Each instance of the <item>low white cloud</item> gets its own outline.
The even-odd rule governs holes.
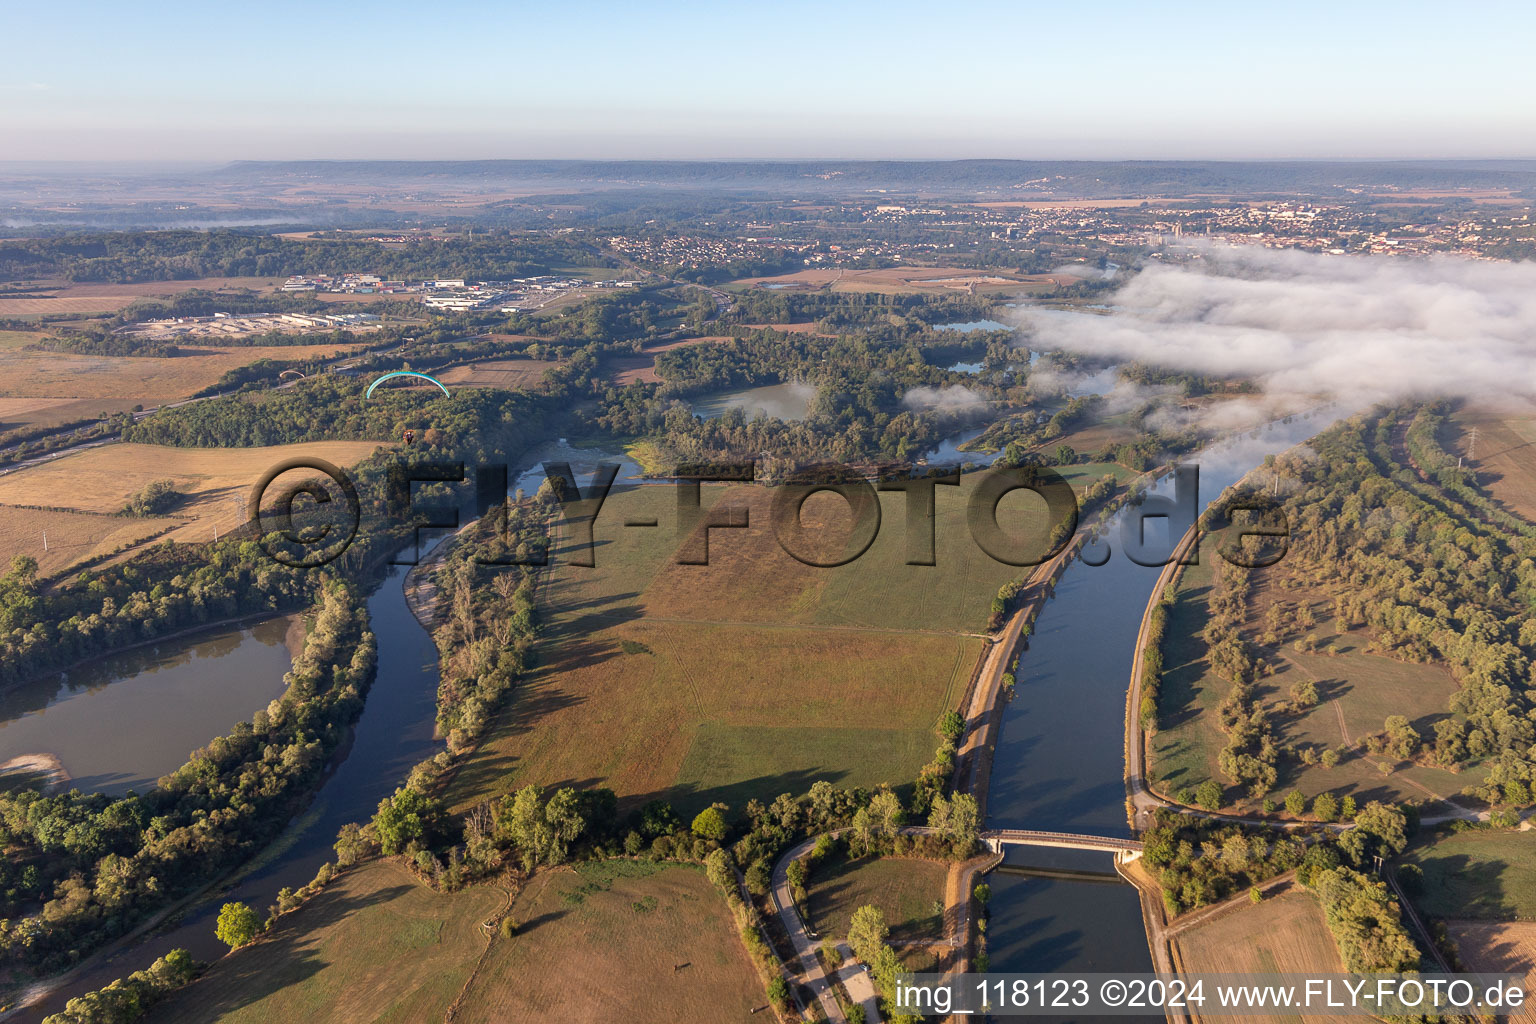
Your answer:
[[[1243,247],[1205,247],[1185,264],[1151,264],[1112,295],[1109,313],[1019,308],[1015,314],[1027,331],[1022,343],[1038,349],[1060,349],[1106,359],[1143,362],[1196,373],[1251,378],[1263,385],[1265,399],[1245,403],[1244,415],[1293,404],[1302,397],[1329,396],[1362,403],[1418,396],[1480,397],[1536,395],[1536,263],[1505,263],[1448,257],[1427,259],[1334,256]]]
[[[976,391],[962,385],[950,385],[941,387],[920,387],[909,390],[902,398],[903,405],[910,410],[918,412],[934,412],[944,415],[960,416],[984,411],[989,405],[988,400]]]

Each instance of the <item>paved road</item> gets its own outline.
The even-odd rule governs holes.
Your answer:
[[[797,845],[780,858],[773,870],[771,896],[776,911],[789,937],[801,964],[805,982],[821,1005],[824,1013],[831,1024],[846,1024],[846,1018],[836,999],[817,954],[817,948],[795,906],[787,873],[788,864],[810,852],[816,842],[814,837]]]

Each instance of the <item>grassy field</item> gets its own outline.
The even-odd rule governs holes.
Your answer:
[[[807,895],[809,916],[820,936],[845,938],[853,912],[863,905],[880,907],[891,930],[892,942],[939,940],[943,938],[942,905],[945,894],[947,866],[937,862],[911,859],[881,858],[852,861],[841,859],[820,863],[813,869]],[[934,904],[941,904],[936,914]]]
[[[745,508],[750,527],[710,531],[708,565],[678,564],[677,495],[671,486],[640,486],[610,495],[595,524],[594,568],[570,565],[570,540],[561,540],[540,596],[546,639],[538,669],[516,690],[483,744],[452,782],[449,798],[458,809],[527,782],[610,786],[627,803],[663,796],[687,811],[722,799],[738,811],[749,797],[768,798],[824,778],[842,786],[909,783],[938,743],[932,729],[940,715],[958,703],[982,646],[981,634],[997,587],[1020,571],[990,560],[973,542],[963,520],[968,484],[939,495],[936,566],[907,566],[903,495],[886,493],[879,536],[863,557],[839,569],[808,566],[783,552],[774,536],[768,488],[711,486],[702,491],[707,508]],[[803,523],[827,527],[832,552],[846,544],[846,504],[826,494],[805,503]],[[1002,515],[1041,529],[1045,518],[1017,496],[1005,499]],[[655,519],[657,527],[634,530],[625,522]],[[1084,485],[1100,474],[1086,471],[1076,477]]]
[[[1262,973],[1326,974],[1344,972],[1333,937],[1315,899],[1297,886],[1254,905],[1242,905],[1181,931],[1174,939],[1181,955],[1183,968],[1193,973],[1205,972],[1239,974]],[[1290,1020],[1344,1020],[1317,1015],[1286,1018]],[[1223,1020],[1273,1020],[1277,1018],[1257,1016],[1253,1017],[1227,1017]]]
[[[1327,615],[1327,602],[1315,601],[1319,621],[1312,633],[1322,645],[1334,644],[1337,655],[1301,651],[1289,642],[1264,653],[1278,668],[1255,685],[1256,699],[1271,708],[1270,720],[1279,742],[1319,748],[1355,747],[1368,734],[1381,732],[1386,716],[1405,714],[1422,735],[1433,735],[1432,721],[1444,716],[1457,684],[1443,666],[1406,663],[1364,651],[1364,635],[1340,630]],[[1185,569],[1164,642],[1166,668],[1160,698],[1159,731],[1148,746],[1149,773],[1164,793],[1195,786],[1209,778],[1220,779],[1216,758],[1226,739],[1219,728],[1217,708],[1231,686],[1208,668],[1201,632],[1207,619],[1206,602],[1216,552],[1203,547],[1200,565]],[[1353,795],[1357,802],[1419,800],[1454,795],[1482,774],[1479,769],[1455,773],[1372,755],[1359,748],[1346,753],[1334,768],[1303,764],[1293,758],[1282,759],[1278,793],[1297,788],[1310,797],[1324,791]],[[1292,687],[1303,681],[1313,681],[1322,699],[1316,706],[1298,715],[1286,707]],[[1244,631],[1252,640],[1261,628],[1255,611]],[[1261,609],[1270,596],[1268,585],[1259,587],[1255,602]]]
[[[1482,919],[1536,921],[1536,837],[1524,832],[1476,831],[1445,835],[1411,849],[1405,859],[1418,865],[1424,873],[1423,893],[1414,902],[1430,916],[1448,919]]]
[[[710,531],[708,566],[677,563],[680,546],[700,554],[697,535],[678,541],[675,491],[647,485],[612,494],[596,521],[593,568],[571,566],[567,539],[541,592],[550,643],[539,671],[516,692],[486,743],[456,779],[450,795],[459,807],[523,782],[607,784],[629,801],[663,795],[687,809],[721,799],[738,808],[748,797],[770,797],[820,778],[847,785],[909,782],[937,745],[931,727],[959,699],[981,647],[980,638],[996,588],[1020,571],[993,561],[975,546],[964,523],[964,504],[973,482],[938,491],[936,566],[907,566],[903,496],[883,495],[881,530],[867,553],[847,566],[823,569],[804,564],[782,551],[771,524],[769,488],[712,486],[703,489],[705,507],[745,509],[749,527]],[[830,536],[824,553],[845,551],[848,514],[840,498],[821,494],[805,504],[801,522]],[[1003,521],[1044,533],[1043,509],[1014,494],[1001,505]],[[1085,487],[1109,468],[1074,467],[1073,482]],[[655,519],[656,528],[636,531],[624,523]]]
[[[0,504],[33,506],[110,516],[122,510],[132,497],[153,481],[168,479],[188,498],[168,515],[182,523],[169,537],[178,541],[211,541],[215,526],[223,533],[245,522],[249,491],[269,467],[289,457],[314,456],[344,467],[361,460],[379,447],[375,442],[329,441],[263,448],[190,449],[119,443],[79,452],[48,463],[0,476]],[[116,519],[117,524],[126,530],[146,520]],[[23,550],[42,561],[41,537],[36,538],[36,550]],[[302,479],[302,473],[284,475],[282,484]],[[30,536],[26,528],[18,536]]]
[[[489,939],[481,924],[505,906],[506,892],[491,886],[475,887],[453,895],[437,894],[422,886],[401,866],[377,861],[347,874],[300,910],[281,918],[274,931],[257,943],[217,961],[202,979],[153,1009],[145,1019],[153,1024],[256,1024],[273,1021],[395,1022],[441,1020],[467,981]]]
[[[560,1021],[575,1024],[669,1024],[680,1021],[749,1020],[751,1010],[767,1002],[761,981],[741,945],[723,901],[698,870],[613,861],[558,870],[537,876],[517,899],[511,914],[519,932],[510,939],[497,938],[466,992],[454,1021],[472,1024],[512,1021]]]
[[[224,373],[264,358],[281,360],[325,358],[353,351],[357,346],[316,345],[253,347],[197,345],[195,353],[172,357],[111,357],[37,351],[7,351],[4,357],[5,374],[0,380],[0,398],[44,399],[117,400],[149,407],[183,399],[217,382]],[[90,405],[92,414],[110,406]]]
[[[0,506],[0,566],[8,565],[12,557],[23,553],[37,559],[41,575],[52,575],[80,562],[111,554],[122,548],[182,527],[182,521],[169,518],[126,518],[102,515]],[[47,536],[47,548],[42,547],[44,532]]]

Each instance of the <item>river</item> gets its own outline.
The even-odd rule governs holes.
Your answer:
[[[1101,568],[1076,562],[1066,571],[1021,663],[1017,694],[1006,710],[990,784],[989,825],[1126,835],[1122,750],[1125,690],[1139,620],[1159,570],[1136,566],[1118,552]],[[350,742],[338,751],[313,803],[264,851],[226,884],[183,911],[175,921],[97,960],[26,1012],[30,1020],[58,1011],[69,997],[103,986],[179,946],[203,960],[224,952],[213,933],[219,905],[237,899],[263,912],[283,886],[300,887],[333,857],[332,843],[343,824],[366,821],[416,764],[443,748],[433,733],[437,680],[437,649],[406,606],[402,586],[405,567],[393,567],[367,603],[378,646],[378,672]],[[999,870],[987,879],[992,886],[990,945],[993,971],[1151,969],[1135,891],[1123,883],[1036,877]],[[1263,458],[1315,433],[1328,421],[1319,418],[1274,426],[1215,448],[1201,455],[1201,498],[1206,502]],[[633,462],[612,450],[571,446],[562,440],[533,449],[518,460],[510,488],[536,489],[542,460],[568,461],[584,485],[597,461],[621,462],[620,480],[639,474]],[[1034,850],[1028,864],[1083,868],[1101,874],[1109,867],[1105,854],[1042,861]],[[228,721],[198,742],[228,729]]]
[[[333,861],[335,836],[345,824],[370,820],[380,802],[402,784],[412,767],[444,748],[434,733],[439,655],[430,637],[410,611],[402,589],[407,566],[393,566],[366,603],[378,647],[377,673],[351,737],[337,752],[314,800],[271,845],[225,883],[186,909],[172,922],[99,958],[43,1000],[24,1010],[30,1020],[61,1010],[68,998],[102,987],[178,947],[205,961],[215,959],[226,951],[213,932],[219,907],[227,901],[244,901],[263,915],[282,887],[297,888],[311,881],[322,864]],[[543,478],[542,461],[568,461],[584,487],[598,461],[621,463],[620,481],[638,475],[638,467],[619,452],[596,447],[573,447],[562,440],[538,446],[517,459],[508,488],[534,490]],[[228,731],[235,718],[248,717],[263,701],[210,729],[199,744]],[[288,660],[284,653],[284,664],[275,670],[278,688]],[[407,547],[396,558],[411,557]]]
[[[1069,566],[1037,620],[1029,648],[1020,658],[1015,697],[1006,707],[991,772],[987,812],[988,826],[1127,836],[1123,752],[1126,691],[1140,621],[1161,570],[1134,564],[1119,550],[1117,530],[1107,536],[1114,554],[1100,567],[1076,560]],[[1037,877],[1000,869],[988,878],[992,891],[988,941],[992,972],[1152,970],[1136,892],[1129,884]],[[1211,447],[1198,456],[1202,508],[1271,453],[1285,450],[1327,427],[1333,416],[1323,414],[1275,424]],[[1105,872],[1112,866],[1108,854],[1013,849],[1004,867],[1037,865]]]

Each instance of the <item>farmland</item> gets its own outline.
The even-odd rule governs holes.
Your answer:
[[[812,870],[808,893],[809,916],[819,934],[839,938],[846,937],[853,912],[863,905],[875,905],[883,911],[893,942],[918,942],[942,939],[942,908],[948,867],[938,862],[911,859],[883,858],[852,861],[841,858],[818,863]],[[934,913],[934,903],[940,903],[940,913]]]
[[[469,977],[488,940],[481,923],[505,907],[506,893],[492,886],[480,886],[452,895],[437,894],[419,884],[404,868],[389,862],[374,862],[346,874],[300,910],[280,918],[274,930],[259,941],[218,961],[202,979],[155,1008],[146,1020],[154,1024],[241,1024],[270,1021],[325,1020],[348,1022],[440,1020]]]
[[[114,313],[141,299],[170,297],[193,289],[272,291],[283,279],[261,278],[211,278],[191,280],[144,282],[127,284],[83,283],[39,284],[25,296],[0,297],[0,317],[39,317],[52,315],[90,313]]]
[[[541,384],[545,372],[560,365],[557,361],[526,359],[506,359],[481,361],[448,369],[436,374],[438,380],[451,387],[519,389],[535,389]]]
[[[185,449],[136,444],[113,444],[68,455],[55,461],[0,476],[0,505],[25,506],[46,509],[24,523],[13,541],[9,527],[0,534],[7,544],[19,544],[20,551],[42,559],[40,537],[32,540],[37,550],[25,549],[33,527],[57,530],[80,545],[107,527],[104,522],[92,527],[68,513],[94,513],[98,517],[114,515],[151,482],[168,479],[187,497],[170,515],[179,525],[166,536],[177,541],[210,541],[215,527],[223,534],[245,522],[249,491],[267,469],[283,459],[300,456],[318,457],[339,466],[352,465],[377,449],[377,443],[333,441],[264,448]],[[141,529],[160,520],[112,519],[121,530]],[[111,543],[103,531],[95,544]]]
[[[1536,921],[1536,845],[1528,834],[1499,831],[1468,831],[1439,837],[1411,849],[1404,860],[1419,866],[1424,874],[1422,892],[1414,901],[1426,914],[1445,919],[1480,919]]]
[[[23,508],[0,505],[0,565],[7,565],[15,555],[32,556],[38,563],[40,573],[45,576],[56,574],[78,563],[95,559],[180,528],[184,525],[180,520],[162,517],[132,518],[51,510]],[[43,535],[47,534],[47,548],[43,548]]]
[[[1467,970],[1472,972],[1511,973],[1526,976],[1528,986],[1536,972],[1536,922],[1449,921],[1447,929]]]
[[[1244,902],[1178,933],[1175,939],[1182,967],[1189,972],[1326,974],[1343,972],[1335,942],[1315,898],[1294,885],[1254,906]],[[1309,1014],[1295,1019],[1306,1020],[1344,1019]],[[1273,1019],[1264,1017],[1238,1018],[1229,1019]]]
[[[844,786],[910,783],[938,743],[932,729],[943,712],[956,706],[970,678],[995,590],[1021,570],[993,561],[976,546],[965,526],[964,505],[973,477],[963,487],[938,489],[936,566],[907,566],[902,495],[884,494],[882,528],[864,556],[840,568],[814,568],[783,552],[770,525],[770,489],[752,486],[703,488],[705,507],[745,509],[748,528],[710,530],[708,565],[677,564],[676,494],[670,486],[636,486],[610,495],[595,525],[594,568],[571,565],[570,537],[561,539],[539,598],[545,621],[539,665],[513,694],[483,743],[453,780],[448,799],[458,810],[522,784],[611,786],[626,805],[661,796],[689,811],[720,799],[739,811],[748,798],[767,799],[822,779]],[[841,552],[847,541],[846,506],[833,495],[818,495],[805,503],[801,522],[832,537],[822,551]],[[1002,520],[1043,532],[1044,512],[1017,494],[1003,501]],[[628,529],[626,521],[656,520],[651,530]],[[685,543],[697,555],[698,534]]]
[[[1529,408],[1511,413],[1496,413],[1487,409],[1466,408],[1449,421],[1441,444],[1447,452],[1460,456],[1472,450],[1476,456],[1469,464],[1476,470],[1478,481],[1506,508],[1529,521],[1536,522],[1536,409]],[[1474,448],[1471,432],[1474,428],[1477,432]]]
[[[733,285],[752,287],[770,285],[786,288],[810,289],[827,288],[834,292],[872,292],[888,294],[980,290],[1017,292],[1021,290],[1050,289],[1061,283],[1074,283],[1076,278],[1066,275],[1022,275],[1005,272],[960,268],[908,266],[868,270],[837,268],[813,268],[782,275],[741,279]]]
[[[535,877],[517,898],[510,915],[518,931],[510,939],[497,937],[466,990],[454,1019],[469,1024],[527,1020],[655,1022],[749,1019],[750,1010],[766,1003],[763,985],[742,948],[723,900],[698,870],[617,861],[553,870]]]
[[[224,373],[262,359],[300,360],[328,358],[354,351],[356,346],[308,345],[268,347],[203,347],[176,357],[112,357],[38,351],[8,351],[4,358],[6,374],[0,381],[0,399],[64,399],[88,401],[89,416],[113,406],[98,404],[103,400],[151,406],[183,399],[217,382]]]

